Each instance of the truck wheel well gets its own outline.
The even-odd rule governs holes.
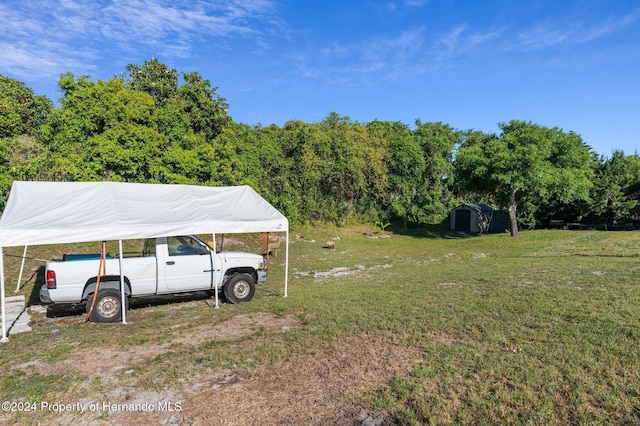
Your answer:
[[[224,282],[228,281],[234,274],[239,273],[245,273],[250,275],[254,280],[255,281],[257,281],[257,274],[256,270],[250,267],[242,267],[238,268],[234,268],[230,269],[225,272]]]
[[[100,278],[100,284],[99,289],[114,288],[112,289],[120,290],[120,276],[104,276]],[[88,299],[90,295],[94,293],[97,280],[97,277],[92,277],[94,278],[89,279],[85,285],[83,292],[82,300]],[[125,285],[125,295],[130,296],[131,294],[131,287],[129,279],[125,275],[124,279]]]

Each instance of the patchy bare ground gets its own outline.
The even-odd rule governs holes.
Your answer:
[[[360,397],[363,391],[376,389],[388,383],[398,371],[407,370],[419,361],[417,353],[389,342],[367,340],[362,337],[343,341],[316,353],[304,355],[278,365],[238,371],[224,369],[200,376],[187,383],[179,383],[172,389],[158,392],[142,390],[132,379],[132,385],[124,386],[117,377],[130,372],[137,365],[170,350],[171,345],[179,344],[185,347],[195,347],[207,341],[235,341],[258,332],[270,334],[285,332],[302,324],[293,316],[279,317],[270,313],[254,313],[250,315],[238,315],[218,325],[185,328],[181,335],[163,343],[148,342],[124,349],[120,346],[102,348],[99,352],[78,347],[64,360],[43,362],[37,359],[17,366],[23,370],[48,374],[73,372],[90,378],[79,392],[88,395],[79,404],[108,403],[93,412],[77,413],[47,414],[44,418],[47,424],[122,425],[140,424],[191,425],[231,424],[238,425],[326,425],[352,425],[365,418],[369,421],[360,424],[381,425],[383,417],[378,414],[363,411]],[[0,423],[12,424],[11,420],[0,416]],[[184,324],[176,324],[177,329]]]
[[[363,391],[376,389],[388,383],[398,371],[407,369],[419,362],[416,353],[389,343],[366,341],[361,338],[338,343],[335,348],[322,353],[301,356],[292,361],[276,366],[250,370],[237,375],[229,371],[223,371],[180,391],[181,412],[156,412],[152,413],[130,412],[114,416],[111,420],[125,424],[137,423],[206,425],[219,424],[252,425],[260,424],[287,425],[351,425],[364,418],[380,419],[377,414],[363,411],[359,399]]]
[[[278,317],[269,313],[257,313],[250,315],[238,315],[229,320],[215,326],[203,325],[185,330],[183,334],[164,343],[148,342],[133,346],[122,347],[118,346],[113,347],[103,346],[100,350],[79,348],[66,359],[55,362],[48,361],[44,363],[37,359],[16,367],[42,374],[64,373],[73,370],[77,374],[85,375],[91,378],[97,377],[108,381],[113,374],[125,369],[145,362],[149,359],[167,351],[171,345],[179,344],[188,347],[195,347],[207,341],[233,341],[252,334],[258,329],[269,333],[284,332],[293,327],[299,326],[299,321],[292,316]],[[174,328],[180,328],[179,324]]]

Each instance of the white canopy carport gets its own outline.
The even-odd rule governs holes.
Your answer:
[[[287,296],[288,276],[288,247],[289,227],[287,218],[248,186],[216,187],[108,182],[33,182],[15,181],[11,189],[6,207],[0,219],[0,282],[2,313],[2,341],[6,341],[4,260],[2,249],[6,247],[79,242],[118,240],[131,239],[191,234],[220,233],[286,232],[285,269],[285,297]]]

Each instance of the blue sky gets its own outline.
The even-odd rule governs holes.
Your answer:
[[[153,57],[179,71],[196,71],[211,82],[230,105],[229,112],[235,121],[250,124],[282,124],[291,119],[318,123],[331,112],[350,117],[353,121],[392,120],[412,126],[417,118],[424,122],[444,122],[459,130],[473,129],[497,133],[497,123],[517,119],[578,133],[598,153],[608,157],[615,148],[632,155],[640,146],[636,125],[640,120],[640,0],[627,0],[172,0],[5,0],[0,3],[0,73],[23,82],[37,93],[58,100],[57,81],[62,72],[91,76],[93,80],[108,79],[125,71],[127,64],[140,64]]]

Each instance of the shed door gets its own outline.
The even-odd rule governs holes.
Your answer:
[[[464,209],[460,209],[455,212],[455,230],[469,233],[471,230],[471,211]]]

